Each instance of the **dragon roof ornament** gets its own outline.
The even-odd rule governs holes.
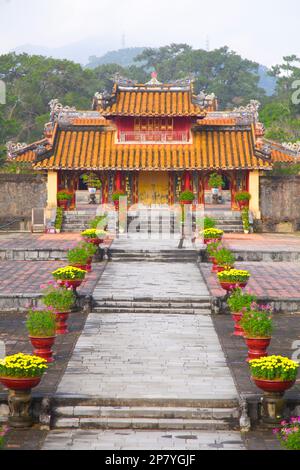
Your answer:
[[[300,141],[294,143],[290,143],[286,142],[282,143],[282,147],[283,147],[288,150],[298,155],[300,155]]]
[[[15,143],[11,141],[10,141],[6,143],[6,145],[8,156],[9,158],[13,158],[16,154],[27,147],[29,145],[26,143]]]
[[[60,103],[58,99],[53,99],[49,102],[50,110],[50,119],[52,123],[55,123],[60,118],[62,114],[64,114],[76,111],[76,107],[64,106]]]
[[[259,101],[255,100],[251,100],[249,104],[248,105],[239,107],[234,109],[233,111],[236,112],[240,113],[242,115],[252,115],[255,123],[259,122],[259,109],[261,105],[261,103]]]

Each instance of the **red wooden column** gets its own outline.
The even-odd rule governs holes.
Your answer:
[[[122,175],[121,171],[117,171],[115,177],[115,190],[117,191],[121,191],[122,189]]]
[[[190,190],[191,192],[192,190],[192,179],[191,172],[186,171],[184,175],[184,191]]]

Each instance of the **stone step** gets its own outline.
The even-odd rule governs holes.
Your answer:
[[[140,418],[163,419],[216,419],[220,420],[227,419],[235,419],[239,418],[239,410],[235,407],[220,408],[214,407],[207,408],[193,407],[160,407],[124,406],[120,407],[106,406],[56,406],[53,411],[53,416],[58,418],[63,417],[67,418],[74,417],[112,418]]]
[[[179,308],[183,306],[187,308],[210,308],[210,302],[206,301],[200,302],[187,302],[183,304],[172,302],[173,301],[168,302],[164,302],[160,301],[158,302],[152,301],[154,302],[130,301],[124,301],[126,300],[121,301],[115,300],[116,301],[110,300],[112,301],[104,300],[98,300],[100,306],[107,307],[112,307],[110,308],[116,307],[120,308],[121,307],[130,307],[149,308],[153,307],[158,308]]]
[[[156,308],[154,307],[150,308],[128,307],[102,307],[96,304],[93,309],[93,312],[98,313],[127,313],[158,314],[174,314],[178,315],[179,314],[184,315],[182,314],[191,315],[211,315],[211,309],[200,308],[190,309],[164,307],[166,308]]]

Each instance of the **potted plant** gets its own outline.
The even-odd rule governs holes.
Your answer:
[[[240,320],[240,324],[244,331],[244,335],[245,341],[248,347],[248,361],[252,359],[258,359],[261,357],[267,356],[267,348],[269,347],[271,340],[273,328],[271,310],[262,309],[255,303],[253,303],[249,311],[245,312]]]
[[[216,173],[214,173],[210,175],[208,183],[209,187],[211,188],[213,199],[216,202],[218,202],[219,188],[225,187],[224,186],[225,184],[223,180],[222,176]]]
[[[206,216],[205,215],[204,222],[204,230],[209,229],[216,228],[216,220],[210,217]]]
[[[235,323],[234,330],[234,336],[244,336],[244,331],[240,324],[243,314],[250,309],[252,303],[256,301],[257,297],[248,293],[243,293],[242,288],[235,289],[227,300],[227,304],[230,310],[233,319]]]
[[[86,275],[87,271],[75,267],[69,266],[65,266],[67,267],[60,268],[51,273],[59,285],[67,287],[71,287],[75,291],[82,283],[83,282]]]
[[[115,206],[115,209],[118,210],[119,210],[119,206],[120,198],[128,195],[123,191],[115,191],[112,196],[112,200]]]
[[[251,198],[251,194],[249,192],[245,191],[242,191],[235,194],[235,200],[238,204],[240,209],[241,210],[246,207],[247,209],[249,206],[249,202]]]
[[[8,398],[10,413],[8,422],[10,427],[19,428],[28,427],[32,425],[32,419],[29,413],[31,397],[30,398],[31,389],[35,387],[40,383],[42,376],[47,369],[48,368],[46,360],[36,356],[30,355],[26,355],[22,353],[19,353],[14,355],[5,357],[3,360],[0,360],[0,381],[3,386],[14,392]]]
[[[213,263],[212,270],[214,273],[218,272],[217,267],[217,262],[215,256],[217,251],[222,248],[222,245],[220,241],[216,241],[218,242],[212,242],[207,244],[207,252],[209,256],[209,261],[211,261]]]
[[[225,291],[231,292],[238,287],[245,288],[250,277],[250,273],[249,272],[245,270],[241,270],[231,269],[231,270],[219,272],[217,275],[221,286]]]
[[[107,215],[102,215],[104,216],[97,216],[93,219],[88,222],[89,228],[92,229],[99,229],[106,230],[107,226]]]
[[[189,190],[185,190],[180,194],[179,199],[180,203],[184,205],[185,204],[192,204],[195,198],[195,196],[193,192]]]
[[[86,252],[88,256],[86,267],[87,272],[91,272],[92,270],[92,265],[93,257],[97,252],[97,245],[93,244],[94,243],[82,242],[79,246],[83,248]]]
[[[242,219],[244,232],[245,234],[249,234],[250,229],[249,214],[249,210],[248,208],[244,208],[242,211]]]
[[[94,173],[92,172],[80,176],[83,181],[87,186],[90,193],[90,194],[94,194],[97,190],[101,189],[102,185],[100,178]]]
[[[55,315],[52,311],[48,310],[35,310],[31,309],[28,313],[27,318],[26,325],[31,343],[35,349],[33,354],[44,359],[49,363],[54,362],[52,347],[55,341],[56,323]]]
[[[300,450],[300,416],[296,417],[291,417],[288,421],[284,420],[280,423],[282,427],[273,429],[273,433],[277,438],[282,446],[283,447],[288,450],[297,451],[295,450]]]
[[[220,247],[215,253],[214,257],[217,263],[216,272],[219,272],[232,269],[234,267],[235,259],[235,258],[232,252],[228,249],[224,247]]]
[[[211,243],[217,241],[221,241],[224,233],[223,231],[215,228],[209,228],[211,229],[206,229],[203,231],[204,241],[205,244]]]
[[[53,309],[56,317],[56,334],[61,335],[68,333],[67,322],[70,313],[73,306],[75,305],[76,299],[75,295],[72,289],[64,287],[62,287],[55,283],[50,281],[47,285],[42,285],[41,288],[44,289],[42,300],[43,304],[50,309]]]
[[[98,246],[99,245],[105,242],[104,241],[104,240],[107,236],[107,232],[103,230],[93,229],[88,229],[82,232],[81,231],[81,235],[86,242],[94,244]]]
[[[278,393],[282,394],[293,386],[296,380],[299,367],[298,363],[285,357],[272,355],[272,356],[262,357],[258,359],[250,360],[249,363],[252,379],[256,386],[265,392]]]
[[[73,194],[68,192],[64,190],[57,192],[57,196],[58,206],[64,208],[62,209],[67,210],[69,202],[70,201],[72,200],[73,196]]]
[[[83,270],[88,271],[88,267],[87,267],[90,257],[90,256],[85,247],[81,245],[79,245],[74,248],[68,251],[67,256],[68,261],[70,266],[71,266],[82,269]]]
[[[56,210],[56,214],[55,225],[54,223],[56,233],[60,233],[61,231],[62,226],[63,222],[63,215],[64,211],[62,207],[58,207]]]

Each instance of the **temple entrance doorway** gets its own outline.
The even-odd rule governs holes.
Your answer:
[[[169,179],[168,172],[150,171],[140,172],[139,176],[138,193],[139,193],[138,202],[143,204],[147,206],[155,205],[168,204],[169,200]]]

